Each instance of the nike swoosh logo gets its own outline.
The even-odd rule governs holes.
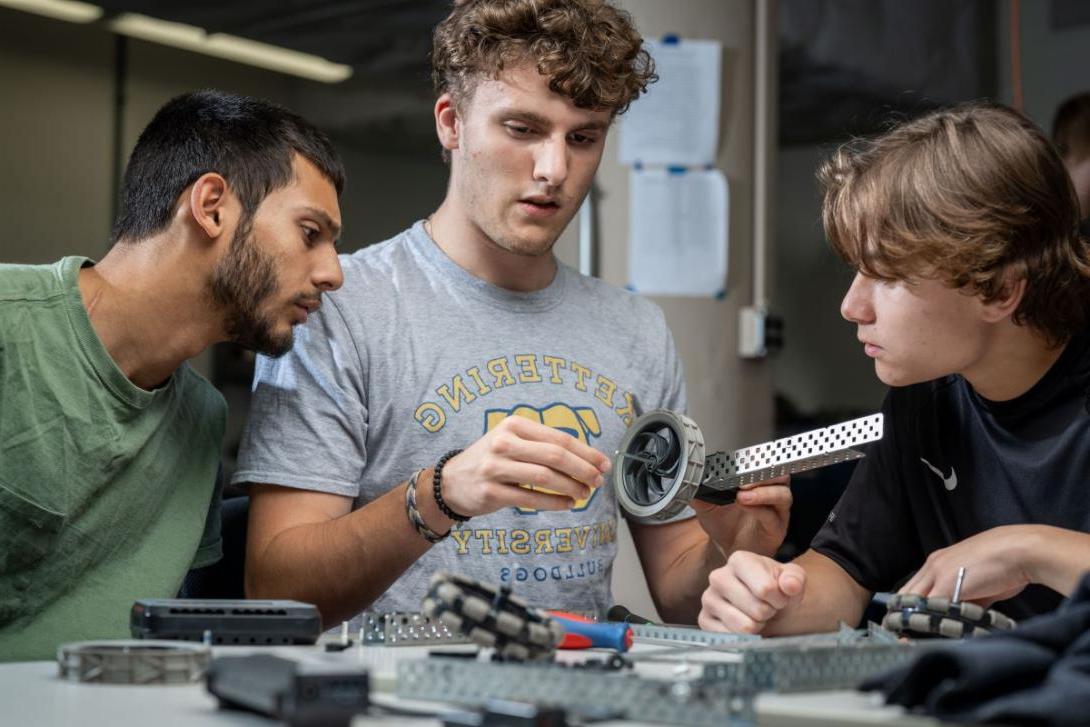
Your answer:
[[[951,467],[951,472],[949,476],[944,475],[941,470],[938,469],[925,459],[921,457],[920,460],[923,463],[943,481],[944,486],[947,491],[953,491],[957,486],[958,481],[956,473],[953,467]]]

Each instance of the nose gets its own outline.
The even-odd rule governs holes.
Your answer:
[[[871,298],[874,284],[874,280],[857,272],[841,303],[840,310],[842,317],[851,322],[858,324],[872,323],[874,319],[874,312]]]
[[[560,138],[546,138],[538,147],[535,157],[534,181],[543,181],[551,187],[560,187],[568,175],[568,147],[566,139]]]
[[[343,274],[338,255],[336,249],[331,245],[322,245],[315,249],[321,255],[312,273],[312,282],[321,292],[329,292],[340,288],[343,283]]]

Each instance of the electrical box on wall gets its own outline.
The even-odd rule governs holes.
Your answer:
[[[753,359],[762,358],[782,347],[783,343],[783,323],[781,318],[770,314],[763,308],[748,306],[739,310],[738,343],[740,357]]]

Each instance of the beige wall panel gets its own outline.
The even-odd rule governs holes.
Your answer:
[[[100,257],[106,244],[111,221],[110,151],[112,143],[112,36],[99,30],[0,8],[0,219],[4,219],[4,231],[0,238],[0,262],[44,263],[72,253]]]

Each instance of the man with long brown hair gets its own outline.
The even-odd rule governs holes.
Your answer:
[[[887,436],[863,461],[808,552],[786,565],[754,553],[737,552],[710,579],[699,621],[704,628],[773,634],[834,629],[838,620],[857,624],[872,593],[894,589],[926,596],[951,597],[959,569],[965,568],[962,599],[996,607],[1016,618],[1053,609],[1090,566],[1090,506],[1086,474],[1090,469],[1090,247],[1077,233],[1078,207],[1064,165],[1047,139],[1027,118],[1005,107],[980,104],[938,111],[901,125],[879,138],[845,145],[821,169],[825,234],[857,274],[841,306],[842,315],[857,326],[858,336],[880,379],[892,387],[884,403]]]
[[[303,329],[295,351],[283,360],[260,360],[255,378],[254,405],[235,480],[253,482],[246,585],[251,595],[291,597],[318,603],[327,624],[351,617],[368,607],[381,611],[419,610],[431,573],[444,568],[507,586],[536,605],[602,615],[610,604],[610,575],[616,548],[617,503],[606,478],[610,458],[629,424],[643,409],[686,407],[680,363],[661,311],[654,304],[559,264],[551,249],[585,197],[599,163],[611,123],[654,79],[652,64],[628,15],[600,0],[477,0],[459,3],[434,33],[435,125],[451,177],[446,197],[435,213],[392,239],[343,259],[347,283]],[[781,484],[746,492],[735,506],[705,508],[663,525],[632,524],[635,540],[659,612],[668,620],[694,622],[707,574],[737,547],[770,554],[783,537],[791,493]]]

